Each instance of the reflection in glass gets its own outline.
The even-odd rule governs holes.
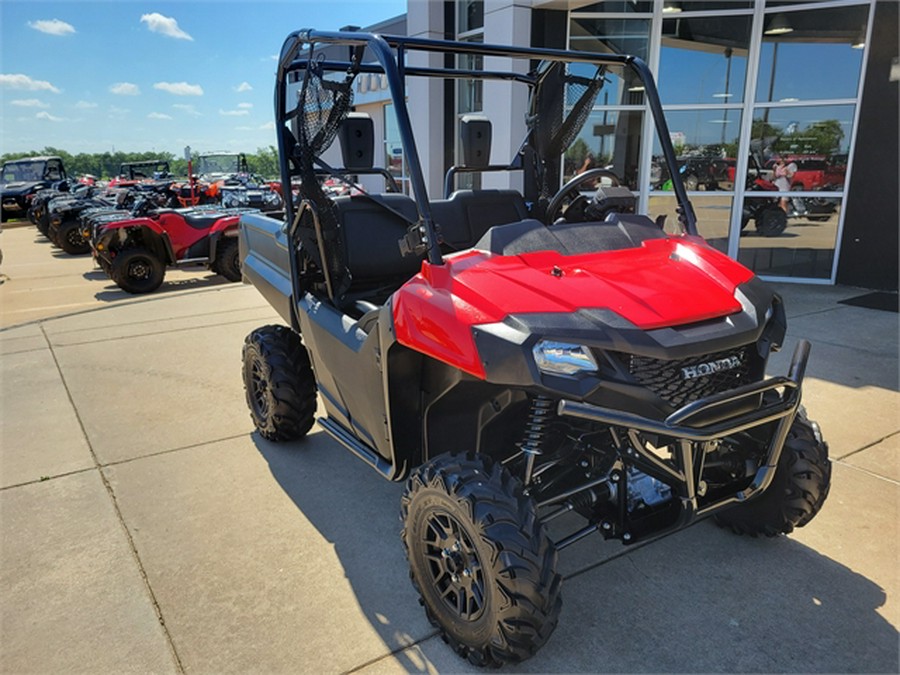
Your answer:
[[[581,131],[565,154],[564,167],[564,181],[590,168],[605,168],[612,171],[620,179],[620,183],[634,190],[638,188],[638,171],[643,113],[638,111],[609,111],[593,110]]]
[[[723,253],[727,253],[728,243],[728,235],[733,198],[723,194],[722,196],[706,196],[695,198],[691,200],[697,219],[698,228],[700,233],[710,245]],[[665,231],[669,233],[675,233],[679,232],[676,208],[677,202],[674,196],[655,194],[649,198],[648,215],[654,220],[661,215],[666,215]]]
[[[484,27],[484,0],[461,0],[457,3],[458,11],[458,33],[464,33]]]
[[[752,220],[748,221],[741,234],[738,260],[758,274],[781,277],[798,277],[820,279],[830,279],[833,266],[841,206],[841,199],[824,200],[816,209],[810,209],[806,215],[791,214],[787,216],[784,228],[778,233],[760,231]],[[745,200],[744,211],[759,211],[767,200],[748,195]]]
[[[649,13],[653,11],[653,0],[600,0],[589,5],[577,9],[578,12],[626,13]]]
[[[759,76],[756,97],[759,102],[784,102],[853,98],[857,95],[863,52],[859,49],[860,33],[867,25],[868,5],[793,12],[779,12],[766,14],[759,66]]]
[[[850,105],[836,106],[797,106],[755,109],[751,135],[751,151],[750,170],[758,172],[752,179],[764,178],[771,180],[777,156],[783,157],[788,164],[793,164],[790,180],[791,189],[814,190],[840,190],[844,183],[849,145],[855,106]]]
[[[668,16],[677,15],[678,13],[692,11],[710,11],[727,10],[748,9],[753,7],[753,0],[664,0],[663,7],[663,14]]]
[[[706,109],[690,111],[666,111],[666,117],[671,137],[676,153],[683,182],[688,190],[733,190],[734,178],[742,111],[725,109]],[[651,188],[661,190],[672,190],[671,180],[662,157],[662,151],[658,139],[654,137],[653,166],[651,173]]]
[[[409,183],[399,128],[393,103],[384,106],[384,128],[385,166],[401,187],[403,192],[409,193]]]
[[[665,104],[704,103],[741,103],[743,99],[751,26],[751,16],[731,16],[727,17],[677,18],[663,20],[662,45],[658,79],[661,100]]]
[[[623,19],[581,18],[576,16],[570,20],[570,49],[605,54],[629,54],[637,56],[645,61],[648,57],[650,21],[642,19]],[[643,100],[643,86],[631,69],[609,68],[604,91],[613,92],[615,96],[610,95],[609,103],[630,104],[641,104]]]

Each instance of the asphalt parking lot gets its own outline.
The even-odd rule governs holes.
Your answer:
[[[89,258],[65,257],[28,226],[3,229],[0,309],[0,671],[12,673],[230,672],[315,673],[474,672],[437,637],[416,601],[399,538],[398,502],[402,486],[388,483],[317,430],[302,442],[276,446],[255,435],[242,392],[239,355],[245,334],[279,318],[250,285],[230,284],[204,271],[178,271],[156,294],[129,297],[93,269]],[[803,397],[810,416],[820,421],[834,461],[832,493],[817,519],[791,536],[764,540],[739,538],[706,521],[658,541],[629,548],[592,537],[562,554],[564,604],[559,627],[537,657],[505,672],[899,672],[900,550],[900,409],[897,313],[840,304],[866,291],[842,287],[781,285],[789,318],[789,342],[770,367],[783,373],[795,342],[804,337],[814,344]]]

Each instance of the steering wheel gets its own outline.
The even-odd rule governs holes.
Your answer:
[[[553,197],[547,207],[545,217],[547,223],[552,225],[559,215],[563,205],[567,198],[574,195],[577,198],[581,186],[586,183],[595,182],[600,178],[604,177],[609,178],[612,182],[614,187],[619,187],[620,183],[619,179],[612,171],[601,168],[593,168],[575,176],[564,185],[560,189]]]

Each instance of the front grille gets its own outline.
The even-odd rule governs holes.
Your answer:
[[[752,370],[750,347],[745,346],[736,349],[678,360],[664,360],[624,354],[620,354],[628,371],[637,381],[674,407],[678,408],[699,399],[721,392],[731,390],[749,382]]]

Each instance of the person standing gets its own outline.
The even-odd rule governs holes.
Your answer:
[[[792,179],[797,170],[797,165],[793,162],[787,163],[785,158],[779,155],[775,155],[774,178],[773,182],[780,192],[790,192],[792,184]],[[789,198],[785,196],[780,198],[780,206],[787,214],[789,211]]]

